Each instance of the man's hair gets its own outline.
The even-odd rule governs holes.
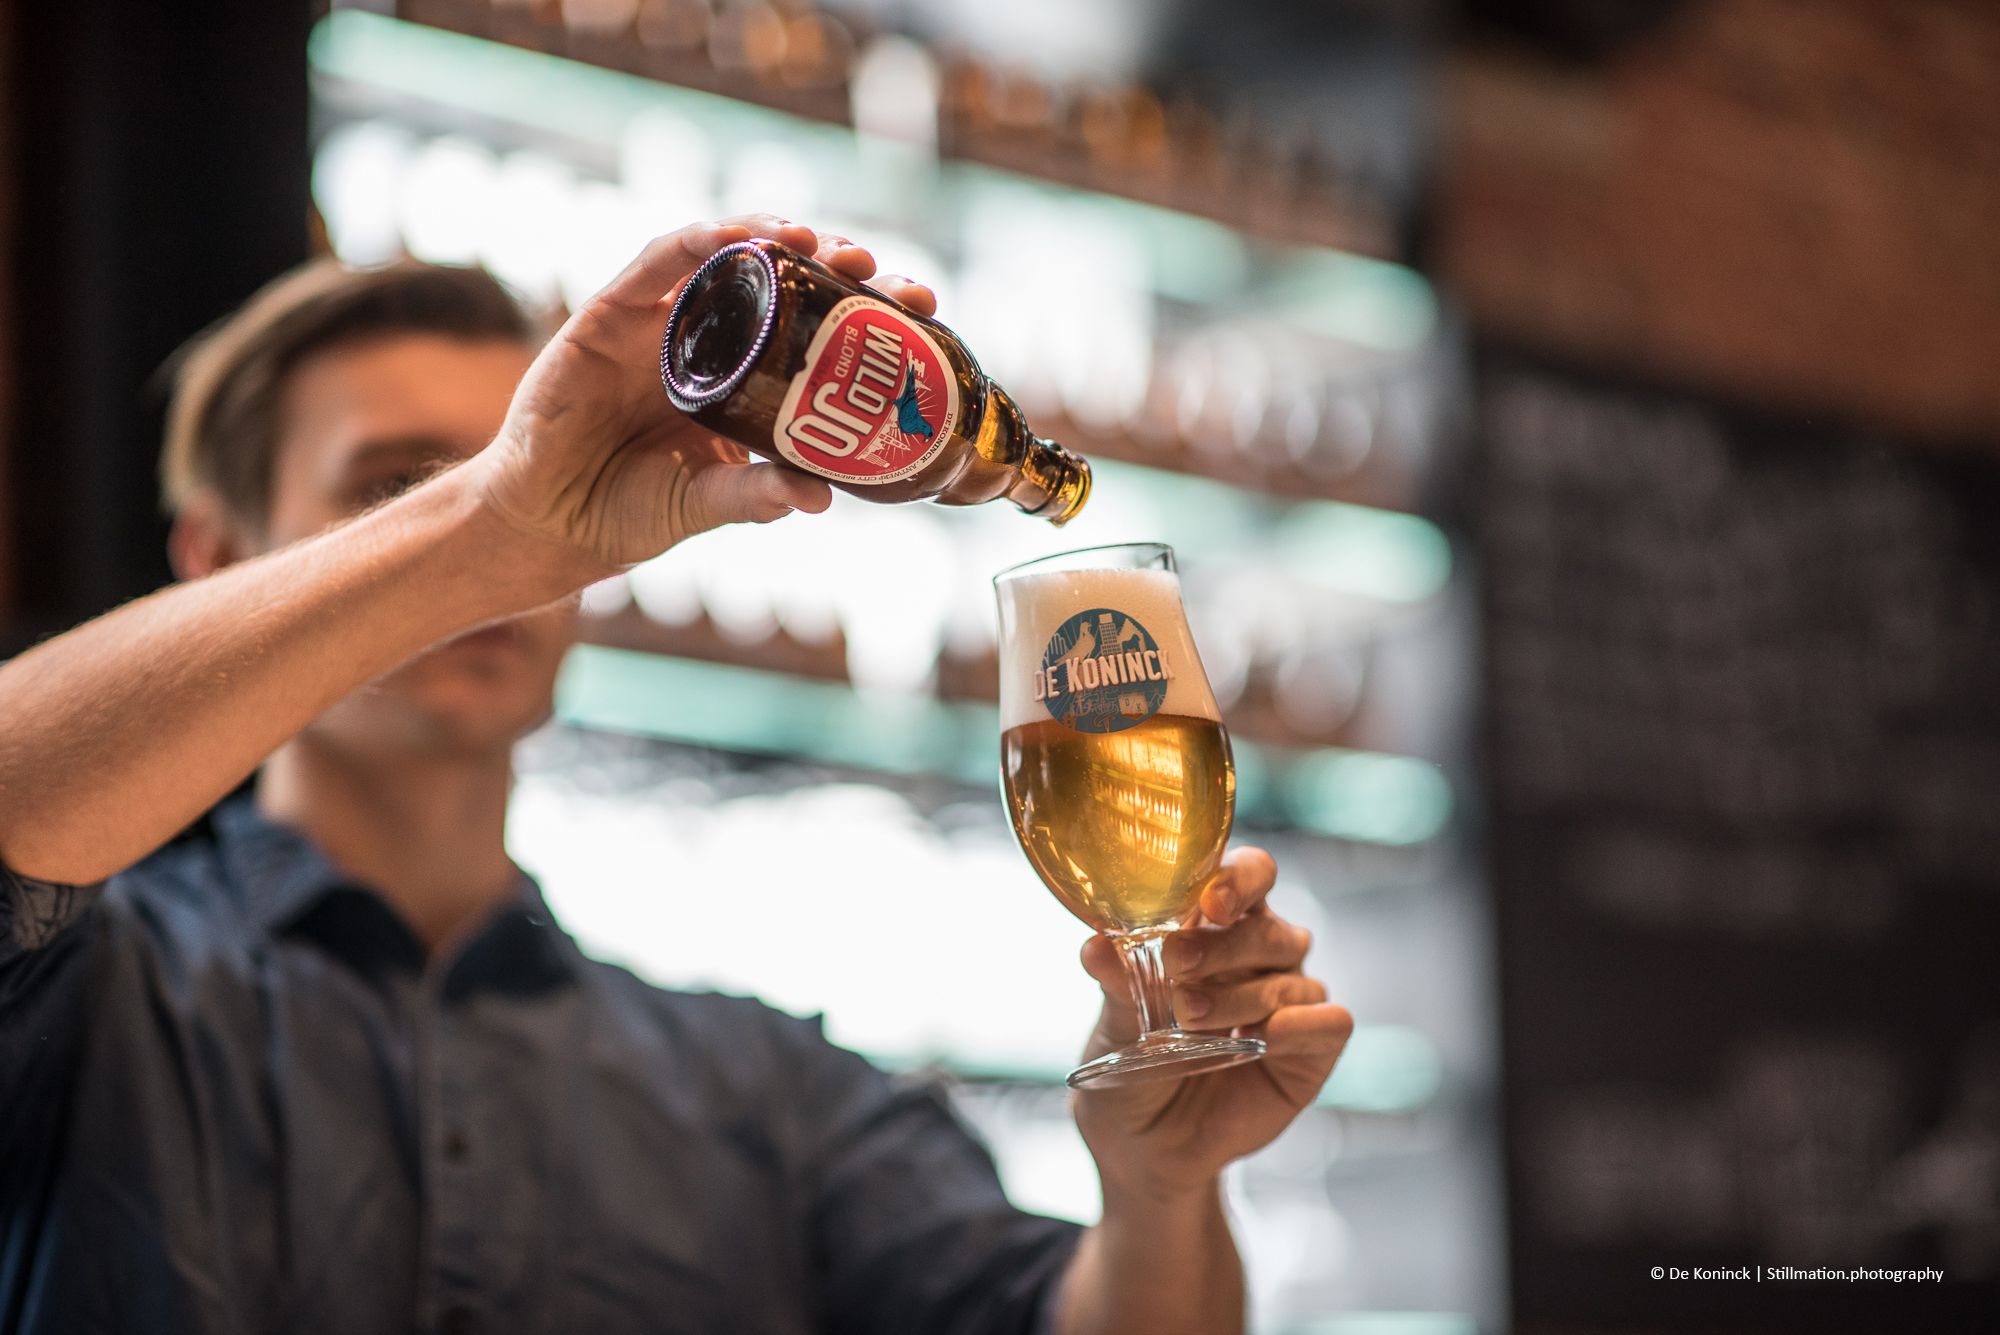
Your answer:
[[[212,492],[236,518],[260,525],[268,514],[275,452],[283,430],[282,403],[288,377],[307,358],[335,349],[397,335],[430,334],[472,341],[500,340],[535,341],[536,323],[503,285],[485,270],[406,263],[359,270],[330,259],[308,263],[268,284],[235,313],[184,347],[172,364],[174,383],[161,462],[163,500],[175,513],[197,495]]]

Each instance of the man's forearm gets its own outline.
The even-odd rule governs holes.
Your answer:
[[[0,859],[28,877],[76,884],[101,879],[146,855],[227,792],[271,752],[341,697],[452,633],[549,601],[571,590],[556,554],[522,550],[511,532],[480,505],[467,468],[443,475],[397,501],[318,537],[133,602],[0,666]]]
[[[1108,1193],[1102,1221],[1085,1234],[1062,1284],[1057,1327],[1059,1335],[1233,1335],[1243,1330],[1245,1311],[1243,1273],[1217,1187],[1174,1201],[1124,1199]]]

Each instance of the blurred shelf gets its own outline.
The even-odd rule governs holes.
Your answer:
[[[951,98],[950,79],[967,77],[962,63],[947,72],[937,145],[947,156],[1077,188],[1113,195],[1216,221],[1236,231],[1280,244],[1323,247],[1379,258],[1395,257],[1397,227],[1384,209],[1344,192],[1322,164],[1278,161],[1251,145],[1222,145],[1212,135],[1184,133],[1164,145],[1169,154],[1198,140],[1202,157],[1197,164],[1166,156],[1135,164],[1090,149],[1088,131],[1044,90],[1053,118],[1038,126],[988,124],[961,112],[964,100]],[[401,20],[555,56],[834,125],[852,126],[851,89],[844,72],[788,70],[782,63],[760,72],[753,61],[731,69],[711,58],[705,38],[689,42],[644,39],[633,17],[602,30],[565,23],[555,4],[495,3],[491,0],[398,0],[394,11]],[[850,30],[867,18],[844,11],[836,21]],[[861,41],[878,34],[866,31],[852,34]]]
[[[1246,447],[1211,451],[1194,450],[1180,440],[1142,439],[1130,430],[1087,426],[1039,404],[1033,414],[1035,429],[1093,459],[1111,459],[1169,473],[1202,478],[1281,499],[1317,499],[1374,509],[1408,512],[1415,509],[1421,488],[1416,469],[1405,451],[1370,448],[1360,460],[1329,475],[1312,471],[1287,456],[1278,441],[1253,439]]]
[[[1188,609],[1226,720],[1237,738],[1296,752],[1323,748],[1427,756],[1425,728],[1401,705],[1412,671],[1450,649],[1446,595],[1454,571],[1450,543],[1437,526],[1417,516],[1317,500],[1279,502],[1204,478],[1099,459],[1100,504],[1059,534],[1000,508],[875,507],[843,495],[815,522],[756,531],[728,529],[595,587],[585,599],[581,638],[599,646],[756,669],[811,683],[929,693],[947,701],[989,706],[999,697],[989,576],[1007,565],[1076,548],[1176,534]],[[854,582],[842,572],[855,566],[904,572],[887,586]]]
[[[792,756],[866,771],[937,775],[977,788],[997,784],[997,712],[992,705],[865,691],[765,670],[584,643],[573,650],[558,680],[556,713],[564,723],[740,752]],[[1407,757],[1338,748],[1280,747],[1241,738],[1235,742],[1239,818],[1252,825],[1293,829],[1359,843],[1399,847],[1422,845],[1442,833],[1450,822],[1453,800],[1449,784],[1435,766]]]
[[[705,617],[679,626],[656,622],[631,604],[609,615],[585,615],[580,622],[580,640],[595,646],[772,673],[810,683],[831,683],[853,688],[838,630],[832,639],[817,644],[801,642],[780,628],[752,643],[730,637]],[[1351,749],[1360,743],[1366,720],[1345,715],[1332,732],[1305,736],[1285,719],[1267,692],[1261,692],[1228,705],[1223,712],[1233,739],[1292,749]],[[994,708],[998,699],[998,662],[990,651],[972,659],[947,653],[939,659],[936,695],[946,703]]]
[[[808,192],[867,233],[879,245],[916,244],[939,279],[953,280],[952,246],[966,281],[1003,220],[1064,255],[1089,238],[1139,305],[1113,303],[1103,314],[1105,339],[1058,353],[1020,351],[1062,345],[1021,333],[1014,312],[1065,299],[1057,290],[1021,291],[996,315],[989,274],[983,303],[968,292],[949,312],[1043,431],[1087,455],[1213,480],[1239,490],[1416,512],[1441,419],[1431,347],[1441,317],[1427,281],[1401,265],[1319,245],[1249,248],[1242,231],[1197,214],[960,158],[914,178],[868,150],[846,127],[788,99],[745,101],[688,81],[662,82],[533,44],[487,41],[469,29],[340,9],[317,27],[311,45],[312,70],[336,125],[380,119],[422,129],[395,151],[378,142],[358,188],[380,214],[369,233],[402,228],[400,245],[426,259],[485,262],[525,288],[542,285],[510,269],[520,230],[548,232],[531,249],[561,255],[564,272],[603,267],[584,293],[617,270],[639,239],[611,234],[634,222],[650,235],[660,214],[689,217],[727,207],[703,177],[721,160],[702,147],[667,201],[624,196],[617,187],[633,125],[673,125],[699,142],[753,146],[814,177]],[[496,173],[501,158],[536,158],[554,179],[532,198],[479,196],[473,176]],[[425,168],[429,206],[448,205],[455,248],[431,249],[410,231],[421,207],[409,194],[416,161]],[[501,28],[567,29],[523,11],[455,0],[445,10],[488,13]],[[316,178],[315,191],[339,243],[339,181],[353,173]],[[508,254],[494,250],[499,230],[509,231]],[[455,172],[447,186],[428,176]]]
[[[953,128],[948,123],[940,144],[951,157],[1084,190],[1107,194],[1217,222],[1242,234],[1278,244],[1324,248],[1377,259],[1399,259],[1393,222],[1382,212],[1324,201],[1318,205],[1268,189],[1246,192],[1226,177],[1186,178],[1165,170],[1120,169],[1096,162],[1057,141],[970,127]]]
[[[1292,617],[1315,608],[1298,633],[1257,630],[1307,665],[1326,647],[1302,636],[1367,636],[1370,623],[1417,614],[1444,590],[1451,573],[1450,545],[1436,526],[1411,514],[1431,430],[1423,356],[1437,324],[1436,301],[1422,277],[1398,265],[1285,237],[1289,251],[1245,248],[1243,219],[1103,194],[1104,181],[1033,170],[1062,154],[982,166],[994,153],[967,153],[902,190],[921,238],[980,251],[970,228],[985,218],[1059,219],[1055,239],[1087,232],[1116,240],[1133,281],[1154,305],[1146,406],[1111,425],[1066,416],[1073,386],[1014,384],[1039,427],[1101,460],[1099,521],[1174,535],[1190,570],[1210,580],[1209,601],[1237,612],[1284,588]],[[311,62],[322,93],[415,146],[398,122],[426,127],[425,163],[449,156],[463,173],[539,154],[585,192],[561,221],[587,229],[615,204],[632,126],[675,123],[709,144],[775,145],[877,203],[902,197],[850,131],[847,87],[790,87],[720,68],[690,47],[566,27],[561,13],[629,14],[624,7],[410,0],[396,18],[338,9],[315,30]],[[572,701],[578,718],[621,717],[636,731],[738,750],[801,753],[866,768],[990,780],[992,664],[976,647],[940,659],[941,701],[853,689],[840,639],[809,645],[780,634],[730,638],[705,620],[698,600],[691,613],[650,620],[635,611],[595,619],[570,675],[595,684]],[[1341,718],[1299,732],[1264,700],[1273,661],[1252,656],[1235,709],[1246,818],[1384,846],[1421,844],[1446,823],[1451,798],[1434,767],[1390,754],[1397,743]],[[677,712],[664,693],[697,682],[724,697],[761,681],[762,702],[725,727],[703,709]],[[1033,553],[1011,554],[1012,537],[982,535],[976,515],[958,515],[934,545],[980,555],[986,571]],[[396,197],[394,215],[407,225],[411,203],[391,173],[361,183]],[[1265,338],[1274,346],[1254,355],[1250,391],[1230,350]],[[881,741],[898,727],[937,732],[926,750]],[[1217,654],[1246,634],[1244,614],[1225,618],[1213,640]],[[461,190],[455,222],[470,230],[487,206]],[[1089,515],[1056,547],[1135,536],[1085,530]],[[1338,347],[1333,370],[1263,359],[1319,356]],[[1199,348],[1189,399],[1187,341],[1215,335],[1219,345]],[[467,235],[463,259],[486,258],[490,242]],[[636,710],[642,678],[663,688]],[[1261,570],[1284,571],[1289,584],[1263,585]],[[966,716],[976,721],[963,745],[951,739]],[[1286,417],[1303,394],[1303,431]],[[985,132],[963,115],[966,145]]]
[[[704,616],[683,625],[669,625],[650,619],[634,605],[629,605],[610,615],[584,615],[579,622],[581,641],[602,647],[746,668],[815,681],[849,685],[843,641],[837,628],[832,639],[820,644],[804,643],[780,629],[750,644],[726,635]]]

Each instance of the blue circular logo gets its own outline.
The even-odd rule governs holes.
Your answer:
[[[1138,621],[1120,610],[1099,607],[1079,612],[1062,622],[1047,644],[1033,687],[1034,698],[1042,701],[1053,719],[1080,732],[1102,734],[1128,729],[1151,718],[1164,704],[1172,671],[1156,641]]]

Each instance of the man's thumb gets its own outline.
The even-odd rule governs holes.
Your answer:
[[[689,536],[731,523],[767,523],[799,510],[816,513],[827,509],[832,495],[826,482],[786,467],[771,464],[726,462],[699,468],[688,480],[682,504],[682,536]]]

